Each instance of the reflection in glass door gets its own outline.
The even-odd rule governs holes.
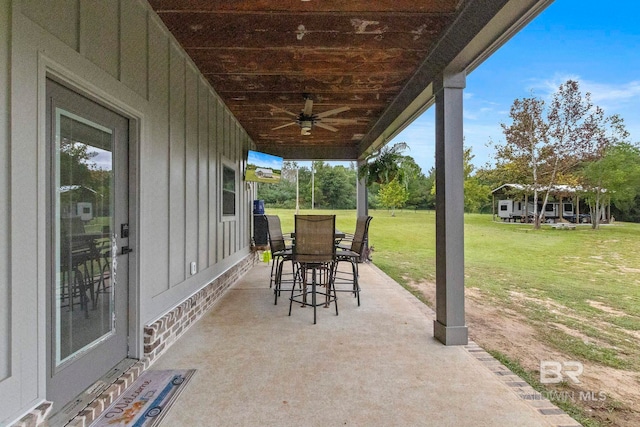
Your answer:
[[[55,113],[56,124],[54,170],[54,231],[54,257],[57,275],[55,279],[55,366],[59,366],[87,348],[107,337],[113,332],[114,306],[111,238],[113,227],[112,191],[113,187],[113,132],[109,129],[57,107]]]
[[[48,226],[49,272],[47,290],[48,303],[47,308],[47,399],[54,402],[54,408],[61,409],[127,357],[129,340],[129,312],[128,255],[116,249],[129,246],[128,222],[129,211],[129,120],[104,106],[51,80],[47,80],[47,107],[48,185]]]

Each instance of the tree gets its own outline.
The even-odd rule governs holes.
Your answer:
[[[474,173],[475,168],[472,161],[475,156],[472,153],[472,147],[465,147],[463,153],[464,192],[464,208],[465,212],[477,212],[489,202],[489,197],[491,192],[491,188],[482,182]],[[435,197],[436,189],[435,176],[432,182],[431,193]]]
[[[408,188],[411,182],[415,181],[423,173],[420,167],[411,156],[401,156],[401,158],[399,161],[399,167],[397,175],[400,183],[403,184]]]
[[[265,204],[269,206],[286,208],[290,209],[295,207],[296,193],[296,175],[297,163],[288,161],[283,163],[280,182],[276,184],[266,183],[258,183],[257,198],[264,200]]]
[[[356,205],[356,170],[354,166],[333,165],[320,161],[314,161],[313,166],[314,170],[313,187],[316,208],[344,209],[354,209]],[[277,184],[258,183],[258,198],[263,199],[266,206],[286,208],[290,209],[295,207],[296,193],[296,175],[299,181],[299,195],[300,207],[311,208],[312,194],[312,175],[309,167],[301,167],[295,162],[284,161],[281,181]]]
[[[397,178],[394,179],[381,187],[378,193],[379,200],[383,207],[391,208],[392,216],[395,216],[395,208],[403,207],[408,198],[408,192],[405,186],[401,184]]]
[[[404,156],[400,153],[409,147],[405,142],[400,142],[390,146],[385,146],[374,156],[368,162],[361,165],[358,171],[358,175],[359,179],[365,179],[368,187],[374,183],[383,184],[389,183],[397,177],[400,183],[405,184],[405,173],[403,173],[402,164]]]
[[[60,185],[79,185],[90,186],[92,181],[91,170],[98,170],[96,163],[91,160],[98,154],[94,151],[89,151],[90,146],[84,143],[71,140],[63,137],[60,143],[60,164],[58,168],[60,175]]]
[[[580,171],[580,179],[585,192],[586,199],[589,204],[593,228],[597,230],[602,216],[601,212],[607,201],[614,203],[619,207],[631,207],[640,190],[640,150],[638,146],[622,142],[613,143],[603,151],[599,158],[586,163]]]
[[[479,212],[481,208],[489,202],[489,197],[491,192],[491,188],[484,184],[475,176],[474,172],[475,168],[472,161],[475,156],[472,153],[472,147],[465,147],[463,154],[464,189],[464,208],[466,212]]]
[[[319,161],[316,166],[315,179],[316,201],[316,206],[320,208],[343,209],[354,209],[356,206],[356,175],[355,170],[347,168],[342,165],[332,166]]]
[[[415,208],[416,209],[435,209],[435,199],[430,191],[436,177],[431,173],[427,177],[421,172],[416,178],[410,181],[407,187],[409,195],[406,206]]]
[[[534,227],[539,228],[544,216],[544,207],[547,203],[553,186],[559,182],[559,178],[573,169],[586,157],[593,134],[604,124],[591,102],[589,92],[583,96],[576,81],[569,80],[560,86],[553,96],[548,108],[543,100],[533,97],[515,100],[510,111],[511,124],[501,124],[506,141],[504,145],[497,146],[496,157],[499,161],[499,167],[512,167],[519,171],[521,176],[529,178],[523,183],[532,185],[534,196]],[[543,195],[542,210],[537,213],[539,193]]]
[[[424,175],[420,167],[411,156],[404,156],[400,162],[400,172],[404,179],[404,185],[408,192],[408,200],[407,198],[406,206],[414,207],[415,209],[422,208],[422,209],[433,208],[433,204],[429,203],[433,201],[430,192],[432,182]]]

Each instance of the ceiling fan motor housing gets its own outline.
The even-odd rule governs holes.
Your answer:
[[[306,119],[301,119],[299,123],[300,123],[300,127],[304,130],[311,130],[311,129],[313,125],[313,120],[310,118],[304,118]]]

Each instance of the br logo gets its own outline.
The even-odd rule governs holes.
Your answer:
[[[544,384],[563,383],[565,376],[575,384],[579,384],[581,383],[578,377],[583,373],[584,368],[582,363],[577,361],[567,361],[563,362],[553,361],[540,361],[540,382]]]

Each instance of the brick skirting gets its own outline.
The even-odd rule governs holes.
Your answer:
[[[174,343],[190,326],[207,312],[226,290],[257,263],[257,254],[252,252],[239,263],[169,312],[153,323],[144,327],[144,356],[152,363]]]
[[[151,324],[144,326],[144,347],[143,358],[131,367],[73,419],[65,426],[72,427],[87,427],[118,397],[165,351],[196,321],[208,311],[224,292],[258,262],[258,253],[252,252],[231,268],[169,312]],[[43,427],[47,425],[47,419],[51,412],[52,402],[43,402],[10,427]]]

